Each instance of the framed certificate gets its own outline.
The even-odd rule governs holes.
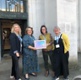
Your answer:
[[[38,49],[42,49],[46,48],[46,40],[35,40],[34,43],[35,48]]]

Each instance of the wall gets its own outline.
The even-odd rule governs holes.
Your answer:
[[[79,23],[78,32],[78,52],[81,52],[81,0],[77,0],[79,1],[78,4],[78,12],[79,10],[78,15],[78,25]]]
[[[57,21],[58,27],[59,25],[62,31],[63,32],[67,33],[69,37],[70,41],[70,59],[69,57],[70,62],[74,63],[75,65],[78,61],[78,53],[77,55],[78,49],[78,41],[77,43],[78,37],[78,33],[77,35],[78,31],[78,0],[57,0]]]
[[[48,30],[48,32],[50,32],[54,38],[54,35],[53,30],[54,26],[58,25],[61,29],[61,31],[67,33],[70,39],[70,45],[71,43],[70,52],[70,59],[69,57],[70,62],[73,62],[71,63],[76,65],[78,62],[78,53],[77,55],[78,49],[77,50],[78,45],[77,43],[78,37],[78,0],[29,0],[28,3],[29,20],[29,26],[32,26],[34,29],[34,34],[37,39],[40,34],[40,27],[43,23],[44,24],[47,26]],[[41,52],[42,51],[39,51],[39,55]],[[39,56],[41,56],[40,54]]]

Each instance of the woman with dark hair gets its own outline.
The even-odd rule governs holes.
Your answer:
[[[37,74],[36,74],[39,70],[38,61],[37,56],[37,52],[35,47],[34,46],[34,41],[35,39],[33,35],[33,28],[29,27],[26,28],[26,33],[23,38],[23,70],[25,77],[25,79],[29,80],[29,74],[31,74],[33,76],[37,76]]]
[[[53,46],[53,39],[50,33],[49,34],[45,25],[42,25],[40,29],[41,35],[39,37],[40,40],[46,40],[47,46],[47,48],[46,49],[42,49],[43,56],[45,69],[46,70],[45,73],[46,78],[49,74],[49,68],[48,59],[48,55],[50,57],[51,65],[52,68],[52,56],[54,47]]]

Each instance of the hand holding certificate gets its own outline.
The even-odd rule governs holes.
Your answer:
[[[46,40],[35,40],[34,43],[35,48],[38,49],[45,49],[46,47]]]

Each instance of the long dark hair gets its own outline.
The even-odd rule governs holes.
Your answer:
[[[43,34],[42,30],[43,26],[46,30],[46,34],[47,32],[47,27],[44,25],[42,25],[40,29],[41,34]]]

